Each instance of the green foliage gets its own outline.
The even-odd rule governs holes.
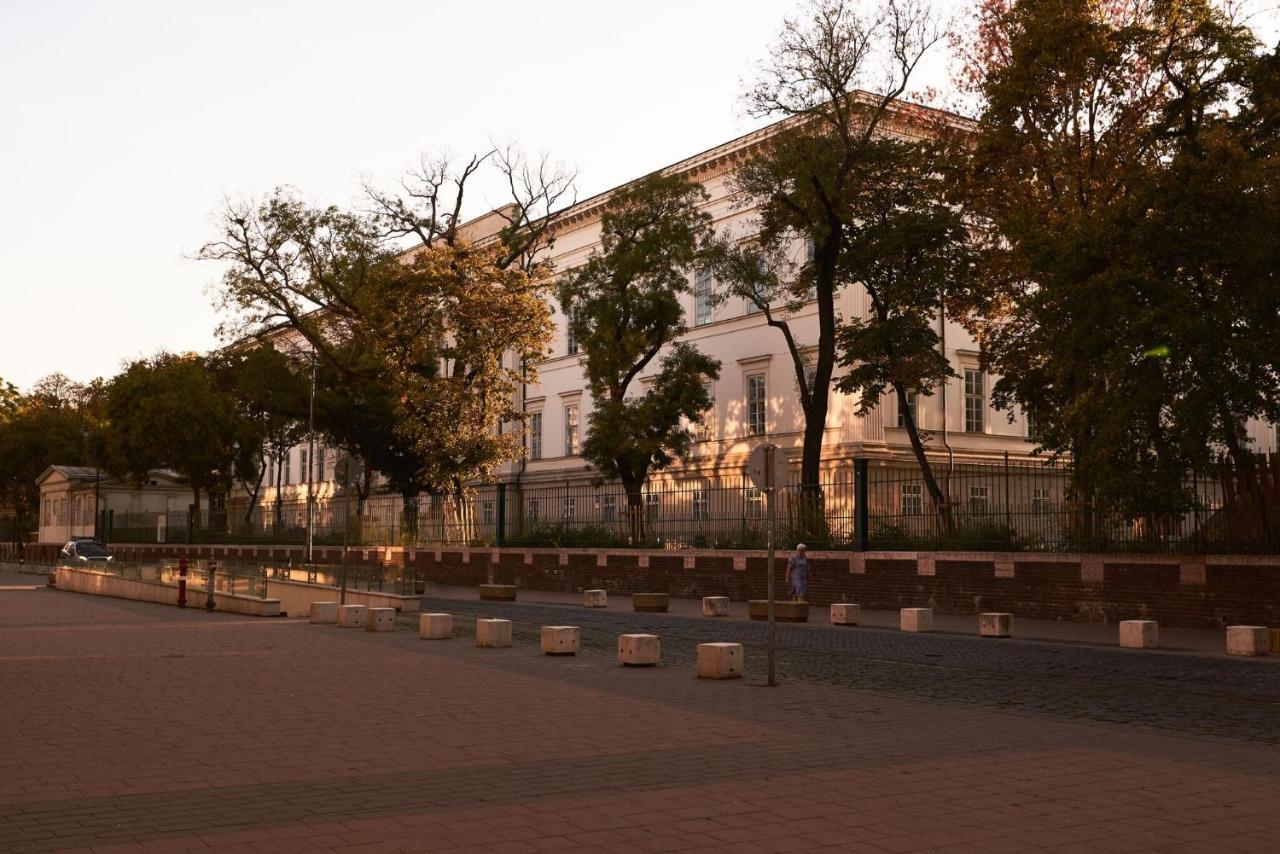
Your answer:
[[[28,395],[17,395],[9,385],[4,410],[0,414],[0,504],[12,510],[26,530],[36,527],[39,505],[39,490],[35,480],[50,465],[87,465],[93,462],[91,453],[98,425],[94,408],[96,399],[85,387],[77,385],[60,374],[40,380]]]
[[[133,362],[123,372],[111,380],[106,392],[105,413],[110,425],[105,435],[105,466],[116,475],[142,481],[152,468],[171,468],[190,483],[198,506],[201,491],[224,494],[230,487],[244,426],[234,396],[218,387],[207,361],[197,355],[162,354]]]
[[[640,488],[651,472],[662,469],[687,452],[694,438],[689,425],[699,423],[712,402],[704,384],[719,377],[719,363],[679,339],[685,328],[681,296],[689,292],[689,275],[707,257],[712,235],[709,215],[701,210],[707,199],[705,190],[682,176],[655,175],[644,179],[612,196],[602,217],[601,247],[584,265],[562,276],[557,286],[560,303],[584,354],[586,379],[593,399],[593,412],[581,453],[602,477],[622,481],[632,508],[639,507]],[[641,394],[632,393],[633,382],[658,358],[658,374]]]
[[[850,0],[812,0],[803,21],[788,21],[746,102],[753,114],[790,119],[760,151],[737,169],[733,184],[745,201],[755,206],[759,229],[752,246],[728,248],[718,268],[727,291],[752,302],[783,337],[790,354],[805,423],[801,469],[802,483],[817,484],[837,353],[837,296],[867,271],[875,272],[876,250],[909,251],[911,246],[890,246],[891,237],[910,238],[908,223],[899,220],[895,232],[869,235],[868,213],[875,213],[891,191],[899,147],[888,138],[894,117],[905,109],[895,102],[907,90],[919,61],[941,37],[926,5],[907,0],[886,0],[869,14]],[[811,300],[817,303],[818,337],[814,347],[799,341],[788,317]],[[811,247],[803,261],[796,258],[798,243]],[[926,119],[923,113],[911,116],[917,126]]]
[[[1021,405],[1033,417],[1044,449],[1073,456],[1076,491],[1090,506],[1132,514],[1178,512],[1194,500],[1183,486],[1187,472],[1207,469],[1214,448],[1225,448],[1244,466],[1249,455],[1242,424],[1253,416],[1276,417],[1280,383],[1273,329],[1280,314],[1279,246],[1274,236],[1277,204],[1273,60],[1258,57],[1252,34],[1206,0],[1112,8],[1083,0],[987,3],[970,73],[984,104],[965,198],[985,240],[974,327],[987,365],[1001,375],[992,395],[997,406]]]
[[[272,460],[278,461],[306,435],[308,381],[286,355],[267,343],[247,348],[233,348],[210,356],[210,368],[217,387],[231,395],[236,401],[241,430],[236,442],[235,476],[255,498]]]

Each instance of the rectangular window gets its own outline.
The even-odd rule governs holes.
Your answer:
[[[492,525],[494,521],[494,515],[495,511],[494,502],[490,500],[486,500],[482,502],[482,520],[484,525]]]
[[[692,517],[694,521],[706,521],[709,517],[709,498],[707,486],[705,482],[698,482],[694,487],[692,491]]]
[[[651,492],[646,494],[645,499],[646,517],[648,522],[655,522],[659,520],[661,516],[661,496],[659,493]]]
[[[747,377],[747,426],[749,435],[764,435],[766,431],[766,383],[764,374],[758,374]]]
[[[745,314],[749,316],[762,312],[762,310],[758,301],[749,297],[744,298],[745,304]],[[766,264],[763,257],[756,257],[756,266],[763,277],[768,272]],[[753,286],[752,293],[761,298],[763,293],[759,286]]]
[[[527,507],[526,518],[530,521],[537,521],[540,516],[540,499],[536,498],[531,498],[527,500]]]
[[[577,405],[565,406],[565,456],[577,456],[579,448],[579,409]]]
[[[814,266],[816,259],[816,242],[811,238],[807,238],[805,242],[805,249],[806,265],[811,268]],[[807,301],[816,300],[817,296],[816,283],[809,287],[806,297]],[[812,270],[809,274],[812,275]]]
[[[983,433],[985,426],[985,385],[983,372],[978,370],[964,370],[964,400],[965,432],[974,433]]]
[[[711,271],[707,269],[702,269],[695,272],[694,292],[695,304],[695,325],[704,325],[712,322],[713,310],[712,300],[714,291],[714,279]]]
[[[565,496],[562,501],[562,520],[571,520],[575,517],[576,509],[576,497],[569,496]]]
[[[616,496],[612,495],[606,495],[601,498],[601,518],[605,521],[614,521],[616,518]]]
[[[976,516],[989,514],[989,487],[985,486],[970,486],[968,492],[968,508],[970,515]]]
[[[300,465],[299,466],[300,482],[305,483],[310,481],[310,476],[308,451],[304,449],[299,452]]]
[[[1037,487],[1033,490],[1032,505],[1032,512],[1038,515],[1047,515],[1051,510],[1051,501],[1049,489]]]
[[[284,467],[282,481],[282,485],[288,485],[292,483],[292,451],[290,451],[285,453],[284,462]]]
[[[923,515],[924,509],[922,483],[902,483],[900,494],[900,514],[904,516],[916,516]]]
[[[566,353],[570,356],[579,352],[579,345],[574,328],[574,324],[580,315],[575,309],[570,316],[566,318]]]
[[[907,402],[906,406],[913,418],[913,422],[917,428],[921,427],[919,400],[920,396],[916,390],[908,390],[906,393]],[[900,410],[898,414],[898,427],[902,428],[906,428],[906,416],[905,412]]]
[[[276,458],[272,457],[267,457],[265,463],[267,467],[267,485],[273,487],[276,485]]]
[[[1024,417],[1026,425],[1027,435],[1027,439],[1033,441],[1038,439],[1038,431],[1037,426],[1031,414],[1027,412],[1024,412]]]
[[[531,413],[530,420],[530,459],[539,461],[542,457],[542,436],[543,420],[542,411]]]
[[[703,383],[707,396],[711,403],[702,413],[701,420],[697,423],[695,435],[698,441],[706,442],[713,438],[713,431],[715,407],[714,389],[712,383]]]
[[[762,519],[764,515],[763,510],[763,492],[758,488],[753,486],[745,489],[745,507],[744,514],[746,519],[757,520]]]

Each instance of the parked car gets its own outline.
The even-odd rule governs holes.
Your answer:
[[[114,557],[104,544],[92,538],[75,538],[68,542],[62,549],[60,553],[61,558],[64,562],[78,564],[108,564],[112,562]]]

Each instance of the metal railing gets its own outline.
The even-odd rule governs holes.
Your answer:
[[[1280,467],[1263,463],[1262,490],[1248,500],[1235,475],[1225,471],[1187,480],[1184,505],[1175,512],[1124,514],[1093,507],[1075,494],[1069,467],[1008,459],[990,463],[934,464],[932,470],[940,495],[936,497],[913,462],[860,461],[815,486],[792,484],[778,493],[778,542],[824,549],[1204,552],[1280,552],[1280,518],[1272,519],[1280,500],[1267,498],[1280,482]],[[376,495],[360,503],[340,497],[318,500],[312,506],[313,539],[316,546],[459,546],[759,549],[765,545],[765,497],[740,476],[651,483],[634,495],[615,484],[523,487],[501,484],[484,486],[464,497],[426,495],[407,502],[398,495]],[[208,511],[189,521],[186,514],[167,514],[161,525],[155,514],[116,514],[107,526],[107,539],[116,542],[169,542],[302,544],[306,540],[307,501],[294,500],[255,507]]]

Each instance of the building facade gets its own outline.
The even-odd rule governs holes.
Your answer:
[[[768,441],[781,447],[798,472],[804,426],[792,361],[782,336],[745,299],[715,299],[717,284],[706,271],[693,271],[685,299],[686,340],[721,363],[720,377],[708,383],[714,403],[687,458],[651,477],[652,493],[677,489],[696,515],[697,496],[719,485],[741,485],[746,460],[755,447]],[[520,495],[520,519],[582,517],[586,499],[600,517],[613,519],[617,494],[582,499],[570,492],[592,483],[595,475],[579,453],[594,407],[584,376],[583,360],[560,309],[554,304],[556,333],[546,358],[537,367],[538,382],[522,388],[520,406],[525,413],[525,458],[500,469],[499,480]],[[1022,413],[996,410],[990,396],[997,377],[983,372],[977,343],[959,323],[941,316],[936,320],[945,356],[957,376],[931,392],[913,397],[917,422],[931,459],[940,467],[986,462],[1029,461],[1035,448],[1031,427]],[[887,502],[905,514],[924,503],[922,485],[909,477],[916,464],[894,395],[884,395],[866,415],[858,415],[862,400],[833,390],[824,439],[823,480],[851,482],[853,461],[862,457],[885,469],[901,468],[905,472]],[[731,183],[735,168],[780,128],[775,124],[673,164],[662,171],[684,175],[703,185],[709,197],[705,207],[719,236],[733,241],[755,234],[755,211],[738,203]],[[599,248],[601,216],[613,190],[580,202],[557,216],[553,248],[545,256],[558,274],[584,263]],[[309,491],[320,500],[341,493],[334,482],[338,454],[318,444],[310,459],[305,443],[290,451],[280,481],[265,484],[258,501],[270,506],[279,494],[291,501],[304,500]],[[816,302],[810,302],[787,317],[801,347],[816,347],[818,330]],[[867,319],[870,310],[865,292],[855,284],[837,294],[838,315]],[[1277,427],[1257,421],[1247,428],[1259,452],[1280,450]],[[464,226],[471,240],[487,240],[506,220],[489,213]],[[1029,488],[1026,501],[1042,506],[1061,500],[1061,480],[1052,488]],[[905,110],[888,123],[890,132],[909,137],[924,133]],[[482,485],[479,502],[482,525],[491,523],[497,510],[492,485]],[[979,485],[949,499],[958,505],[980,506],[993,487]],[[400,507],[379,510],[376,502],[364,512],[387,516],[375,521],[390,524]],[[808,247],[798,241],[792,250],[801,261]],[[639,391],[651,377],[641,376],[636,384]],[[660,356],[649,369],[655,375]],[[302,513],[295,502],[289,512]]]

